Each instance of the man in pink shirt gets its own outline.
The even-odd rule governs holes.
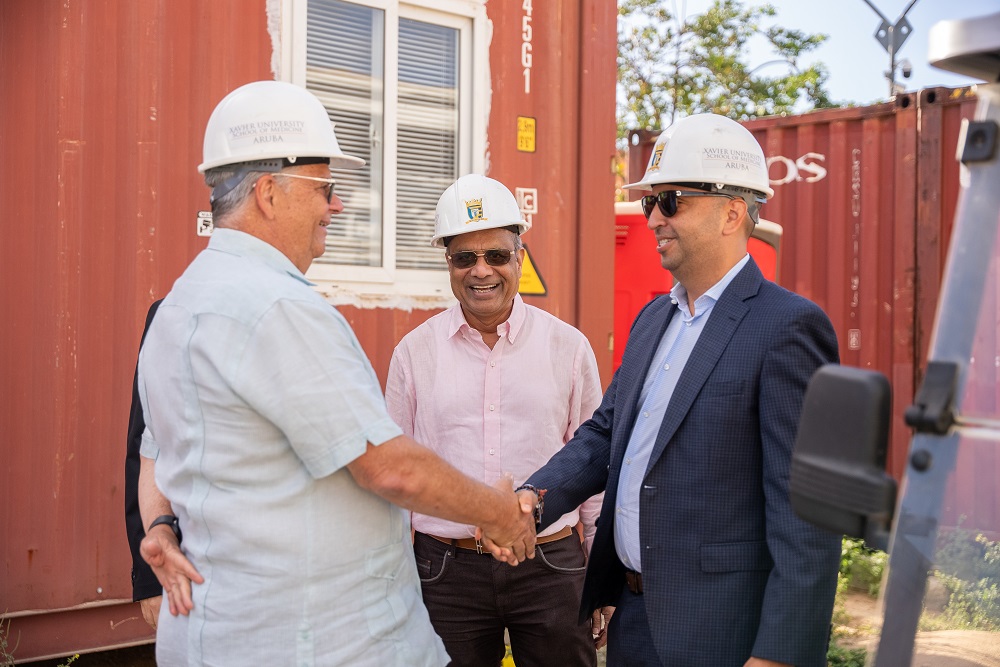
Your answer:
[[[509,190],[499,182],[473,173],[457,180],[444,192],[437,206],[432,245],[445,248],[452,290],[459,303],[414,329],[396,347],[391,361],[386,390],[389,413],[402,429],[467,475],[491,484],[507,472],[520,485],[570,439],[578,426],[589,418],[603,398],[595,356],[584,334],[544,311],[524,303],[518,293],[524,250],[519,236],[529,228]],[[586,559],[603,498],[595,496],[551,525],[537,537],[535,557],[514,568],[494,560],[475,539],[475,528],[413,512],[414,548],[425,603],[455,667],[498,667],[505,653],[504,630],[509,632],[514,660],[519,667],[538,665],[596,665],[596,648],[606,643],[604,627],[612,609],[598,610],[590,623],[577,623]],[[584,544],[574,527],[582,521]]]

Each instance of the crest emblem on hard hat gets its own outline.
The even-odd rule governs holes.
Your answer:
[[[650,166],[647,168],[650,170],[658,170],[659,164],[661,160],[663,151],[665,147],[665,144],[657,144],[654,148],[651,158]]]
[[[465,200],[468,217],[466,224],[488,220],[484,215],[482,199]]]

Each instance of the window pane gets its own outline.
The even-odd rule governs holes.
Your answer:
[[[399,27],[399,95],[396,251],[398,268],[442,270],[446,268],[441,250],[429,246],[434,224],[434,212],[438,198],[458,176],[458,29],[402,18]]]
[[[337,0],[309,0],[307,14],[307,57],[306,86],[322,100],[334,123],[339,144],[344,152],[367,160],[364,168],[334,170],[337,194],[345,202],[345,212],[332,218],[327,239],[327,253],[317,262],[344,265],[381,266],[383,163],[382,151],[384,92],[384,11]]]

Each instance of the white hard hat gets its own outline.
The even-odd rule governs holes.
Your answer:
[[[527,231],[531,225],[524,218],[512,193],[499,181],[477,174],[468,174],[460,178],[447,188],[439,199],[436,209],[434,234],[431,240],[431,246],[444,247],[443,238],[476,231],[517,225],[519,235]]]
[[[287,160],[289,166],[301,158],[329,158],[331,168],[356,168],[365,165],[364,160],[344,154],[340,148],[327,112],[320,100],[305,88],[283,81],[257,81],[242,86],[229,93],[215,108],[206,126],[203,148],[203,161],[197,169],[202,173],[211,168],[232,164],[263,161]]]
[[[775,194],[769,183],[766,161],[760,145],[748,130],[732,119],[714,114],[701,114],[683,118],[675,122],[657,138],[643,178],[639,181],[625,185],[627,189],[649,189],[658,184],[685,184],[702,186],[706,189],[717,191],[730,191],[734,188],[749,190],[768,198]]]

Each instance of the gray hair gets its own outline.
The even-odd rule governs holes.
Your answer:
[[[225,226],[226,218],[240,208],[253,190],[256,182],[254,176],[264,172],[245,171],[238,165],[227,165],[207,170],[204,175],[206,185],[212,189],[239,174],[243,173],[243,179],[223,196],[213,200],[211,205],[214,224],[218,226]]]

